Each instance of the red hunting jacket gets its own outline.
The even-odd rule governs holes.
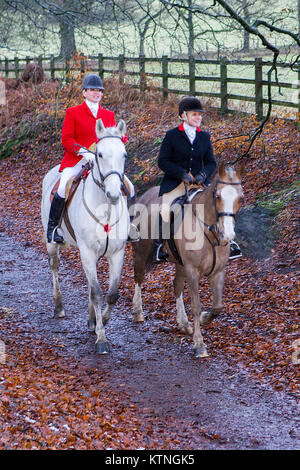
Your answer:
[[[83,146],[89,148],[93,143],[98,141],[95,130],[96,120],[101,118],[105,127],[112,127],[116,125],[114,112],[104,109],[99,105],[98,113],[96,119],[85,102],[80,105],[73,107],[67,108],[62,130],[62,144],[65,150],[64,156],[59,169],[61,172],[64,168],[75,166],[82,158],[82,156],[75,153],[73,147],[75,143]],[[75,148],[77,152],[81,149],[76,145]]]

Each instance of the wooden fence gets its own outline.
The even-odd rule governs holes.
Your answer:
[[[149,58],[142,56],[131,58],[120,55],[116,57],[104,56],[98,53],[98,56],[91,56],[81,59],[80,65],[73,63],[63,62],[54,56],[33,58],[27,57],[23,59],[16,57],[12,59],[5,58],[0,60],[0,76],[18,78],[28,63],[37,61],[51,79],[57,78],[68,81],[72,70],[77,70],[83,73],[87,71],[96,72],[103,78],[112,74],[118,74],[120,80],[124,81],[126,77],[136,77],[138,82],[131,85],[139,88],[143,93],[146,89],[148,80],[155,80],[164,97],[167,98],[169,93],[182,94],[189,94],[208,97],[218,101],[221,112],[226,113],[232,110],[229,105],[236,100],[253,103],[255,113],[258,119],[262,119],[264,114],[264,104],[269,103],[263,89],[269,84],[263,77],[263,68],[271,67],[272,62],[257,58],[253,60],[227,60],[226,58],[205,60],[196,59],[192,57],[186,58],[170,58],[166,56],[159,58]],[[281,107],[294,109],[299,123],[300,107],[300,96],[299,91],[300,71],[293,76],[297,77],[298,83],[279,81],[279,83],[272,81],[271,86],[277,89],[279,84],[280,89],[294,89],[296,97],[294,101],[283,99],[272,99],[272,105]],[[253,78],[231,77],[228,73],[228,67],[232,66],[251,67],[254,74]],[[228,88],[230,84],[240,84],[247,85],[247,90],[252,87],[252,96],[229,93]],[[199,75],[196,71],[197,66],[215,66],[219,71],[218,75]],[[218,91],[199,90],[200,83],[219,82]],[[181,88],[170,88],[170,82],[174,83],[179,80],[187,82],[188,86]],[[177,64],[185,68],[186,73],[171,73],[170,67],[175,68]],[[278,69],[289,69],[289,63],[278,63]],[[146,70],[148,64],[152,64],[152,71]],[[134,71],[127,69],[136,67]]]

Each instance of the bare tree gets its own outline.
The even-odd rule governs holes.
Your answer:
[[[260,40],[262,45],[273,54],[273,61],[268,73],[268,108],[266,116],[258,127],[254,130],[249,138],[249,144],[246,150],[235,162],[247,156],[256,138],[261,134],[266,123],[270,118],[272,107],[271,84],[272,73],[277,81],[277,62],[280,51],[274,41],[274,37],[284,37],[290,39],[296,45],[300,46],[300,36],[291,29],[277,26],[278,18],[271,21],[267,20],[262,17],[256,18],[252,21],[247,18],[236,8],[229,4],[227,0],[215,0],[210,7],[213,11],[217,5],[221,6],[227,16],[236,22],[246,31]],[[184,2],[167,0],[159,0],[169,8],[180,9],[191,12],[195,15],[203,15],[204,11],[203,7],[196,4],[190,5]],[[290,62],[291,69],[299,72],[300,68],[300,53],[297,57]],[[268,33],[275,34],[272,37]]]

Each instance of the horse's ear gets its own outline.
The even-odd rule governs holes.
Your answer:
[[[123,137],[126,133],[126,124],[124,120],[120,120],[118,123],[117,128],[120,133],[121,136]]]
[[[237,174],[240,179],[241,179],[244,173],[245,169],[245,164],[243,160],[240,160],[242,161],[238,163],[235,168]]]
[[[99,139],[101,137],[101,133],[105,130],[105,127],[103,123],[102,119],[98,119],[96,122],[96,134]]]
[[[222,164],[221,162],[218,168],[218,174],[221,179],[224,178],[226,173],[225,168],[225,163],[222,162]]]

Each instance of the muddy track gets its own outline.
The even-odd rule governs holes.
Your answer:
[[[112,313],[112,317],[106,329],[108,339],[112,347],[112,354],[104,356],[96,356],[94,346],[95,336],[87,331],[87,287],[73,283],[72,268],[62,259],[61,271],[61,284],[67,317],[63,319],[53,318],[53,311],[51,277],[46,256],[34,248],[17,243],[5,231],[0,233],[0,306],[13,309],[23,326],[50,345],[60,347],[60,354],[65,354],[68,361],[75,359],[103,376],[113,391],[125,392],[123,401],[130,399],[137,407],[138,415],[146,420],[149,413],[160,418],[162,426],[172,416],[179,429],[172,430],[184,444],[181,448],[185,448],[188,436],[189,449],[299,449],[299,427],[297,402],[294,397],[281,391],[274,391],[267,385],[255,381],[242,366],[230,362],[230,358],[219,355],[204,360],[193,358],[190,341],[184,340],[156,323],[149,314],[145,324],[134,324],[131,320],[130,305],[126,299],[120,299]]]

